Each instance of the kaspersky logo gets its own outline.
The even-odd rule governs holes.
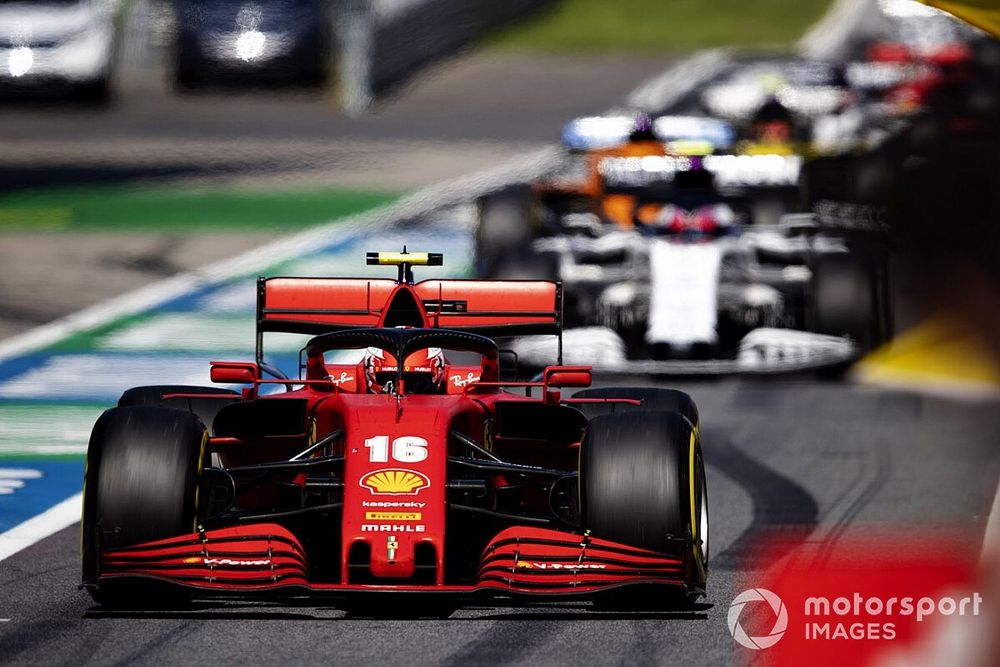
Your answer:
[[[774,593],[764,588],[754,588],[742,592],[733,601],[728,612],[727,621],[729,630],[734,639],[741,645],[751,650],[760,650],[769,648],[777,643],[783,637],[788,625],[788,615],[785,603]],[[753,614],[766,614],[774,619],[771,629],[766,635],[758,636],[749,636],[741,624],[741,618]],[[749,605],[749,609],[744,615],[744,608]]]
[[[420,490],[429,486],[430,482],[426,476],[416,471],[401,469],[381,469],[368,474],[361,479],[359,483],[362,487],[370,490],[373,494],[402,495],[416,495]]]

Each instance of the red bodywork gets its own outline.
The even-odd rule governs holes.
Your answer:
[[[382,591],[454,594],[493,593],[540,595],[588,594],[625,585],[663,585],[685,588],[693,581],[690,547],[679,544],[675,553],[656,553],[592,537],[573,525],[572,518],[544,518],[554,512],[553,493],[573,493],[581,432],[587,420],[560,397],[559,386],[588,386],[589,368],[550,366],[539,382],[501,383],[498,358],[485,353],[480,364],[445,367],[446,388],[434,394],[369,394],[363,365],[326,364],[321,343],[306,347],[305,374],[285,393],[260,396],[260,335],[257,362],[213,362],[213,381],[246,381],[249,386],[218,414],[208,446],[221,465],[212,474],[233,479],[229,511],[206,517],[198,532],[100,553],[99,581],[122,578],[153,578],[216,593],[265,591],[339,594]],[[415,284],[379,279],[277,278],[259,280],[258,331],[326,332],[371,326],[401,337],[408,330],[455,329],[465,332],[561,334],[561,288],[555,282],[430,280]],[[291,509],[281,509],[289,497],[302,498],[318,497]],[[539,392],[533,396],[508,391],[512,385]],[[214,492],[203,489],[208,505]]]

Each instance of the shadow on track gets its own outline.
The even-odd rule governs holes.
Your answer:
[[[243,606],[221,605],[198,605],[182,609],[167,609],[144,611],[117,610],[93,607],[84,612],[82,618],[88,620],[116,619],[203,620],[269,620],[282,621],[289,620],[346,622],[371,620],[370,616],[346,612],[340,608],[293,603],[286,607],[275,607],[247,609]],[[450,622],[477,621],[513,621],[536,622],[572,621],[666,620],[705,620],[713,605],[709,603],[695,603],[684,609],[648,611],[628,611],[595,609],[581,605],[551,605],[528,607],[487,606],[482,605],[463,607],[457,611],[474,612],[476,616],[448,618]],[[316,613],[290,611],[289,609],[309,605]],[[407,620],[415,622],[435,622],[434,618],[415,618]],[[342,616],[328,616],[331,612]]]
[[[147,619],[203,620],[232,620],[236,621],[251,620],[329,620],[321,617],[308,614],[274,610],[270,611],[233,611],[229,612],[215,608],[202,610],[163,610],[142,612],[95,609],[87,610],[83,615],[83,619],[130,619],[134,620]]]
[[[723,551],[711,560],[710,567],[715,570],[744,570],[759,562],[754,557],[754,548],[765,534],[778,534],[787,538],[801,538],[811,534],[818,524],[819,507],[814,497],[802,486],[752,458],[736,447],[726,437],[713,440],[712,446],[705,449],[705,459],[707,464],[717,469],[747,491],[753,501],[753,516],[751,524]]]

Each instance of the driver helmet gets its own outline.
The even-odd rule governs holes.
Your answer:
[[[661,205],[650,205],[646,210],[640,210],[640,221],[647,230],[669,235],[684,234],[691,236],[718,236],[728,232],[738,223],[737,215],[733,208],[725,203],[719,203],[704,205],[688,210],[672,203]]]
[[[629,140],[633,142],[652,141],[659,141],[655,133],[653,120],[649,114],[645,112],[638,112],[634,118],[632,127],[629,136]]]
[[[407,393],[440,393],[444,386],[445,374],[445,359],[441,348],[431,347],[413,352],[405,360],[403,370],[403,379]],[[396,379],[398,364],[396,357],[389,352],[376,347],[368,347],[363,360],[365,375],[369,392],[380,393],[392,390],[392,384]]]
[[[793,116],[790,110],[778,100],[776,96],[772,96],[753,114],[752,129],[755,141],[787,141],[791,137],[793,126]]]

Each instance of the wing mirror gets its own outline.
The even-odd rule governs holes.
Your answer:
[[[260,377],[260,372],[257,364],[252,362],[240,362],[212,361],[210,368],[210,378],[213,383],[236,384],[251,384],[257,382]]]
[[[543,378],[543,382],[546,387],[575,388],[576,387],[589,387],[592,382],[592,375],[591,368],[587,366],[550,366],[544,369]]]

